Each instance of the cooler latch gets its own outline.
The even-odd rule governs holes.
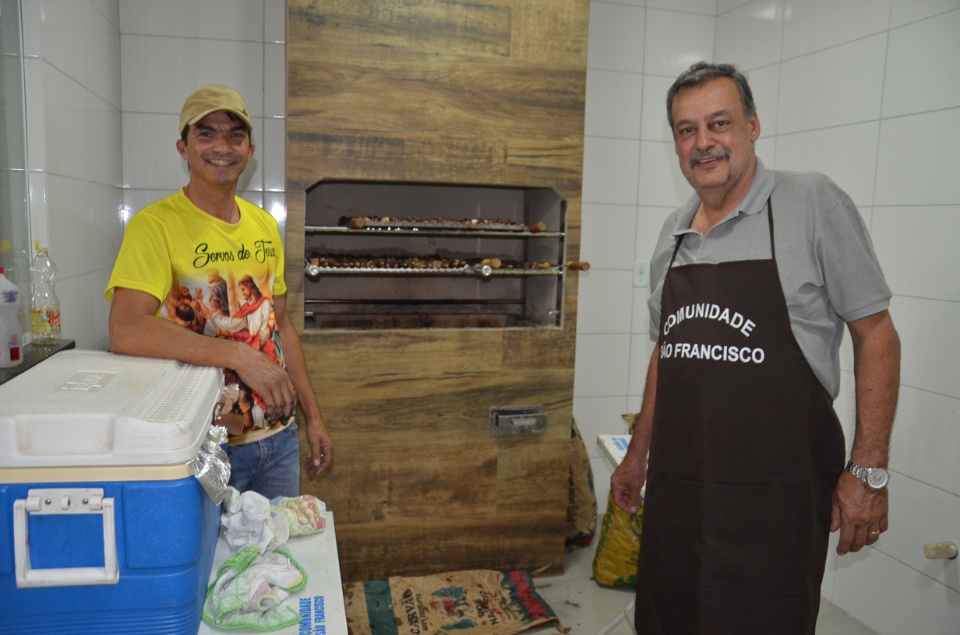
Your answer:
[[[114,498],[105,498],[103,488],[57,488],[51,489],[30,489],[26,499],[14,500],[14,541],[17,588],[117,584],[119,580],[119,570],[117,560]],[[28,522],[28,515],[51,515],[56,514],[98,514],[103,516],[104,567],[47,568],[33,569],[30,560]]]

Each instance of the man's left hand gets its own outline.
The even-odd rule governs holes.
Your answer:
[[[840,556],[850,552],[857,552],[865,546],[874,544],[888,527],[888,489],[874,490],[849,473],[844,472],[841,476],[834,494],[831,516],[831,532],[841,530],[837,551]]]
[[[318,476],[330,467],[333,456],[333,443],[324,421],[320,419],[319,421],[306,421],[306,437],[310,450],[310,456],[304,460],[304,470],[311,476]]]

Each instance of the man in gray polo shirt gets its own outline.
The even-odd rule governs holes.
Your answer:
[[[681,169],[697,194],[666,220],[652,260],[651,335],[657,343],[651,356],[642,406],[629,451],[610,481],[615,503],[631,513],[645,503],[635,622],[639,633],[814,633],[829,533],[840,529],[839,554],[874,543],[887,528],[888,495],[886,488],[890,436],[899,385],[900,342],[888,311],[890,295],[859,212],[849,197],[824,175],[768,171],[753,152],[761,126],[747,79],[732,65],[697,63],[680,76],[667,94],[668,114]],[[839,391],[839,348],[845,325],[851,333],[855,360],[857,418],[850,460],[846,465],[843,434],[832,404]],[[646,501],[639,493],[646,482]]]

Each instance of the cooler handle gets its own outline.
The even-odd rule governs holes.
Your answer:
[[[30,489],[26,499],[14,500],[14,542],[16,577],[16,586],[20,588],[117,584],[119,580],[119,571],[117,559],[114,498],[104,498],[104,491],[99,488],[81,489]],[[98,514],[103,515],[104,567],[86,567],[33,569],[30,562],[28,527],[27,518],[32,515],[62,514]]]

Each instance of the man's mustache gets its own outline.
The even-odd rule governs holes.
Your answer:
[[[698,162],[705,158],[708,160],[723,159],[729,159],[731,155],[730,150],[722,150],[711,149],[703,151],[696,151],[688,160],[688,164],[691,170],[695,167]]]

